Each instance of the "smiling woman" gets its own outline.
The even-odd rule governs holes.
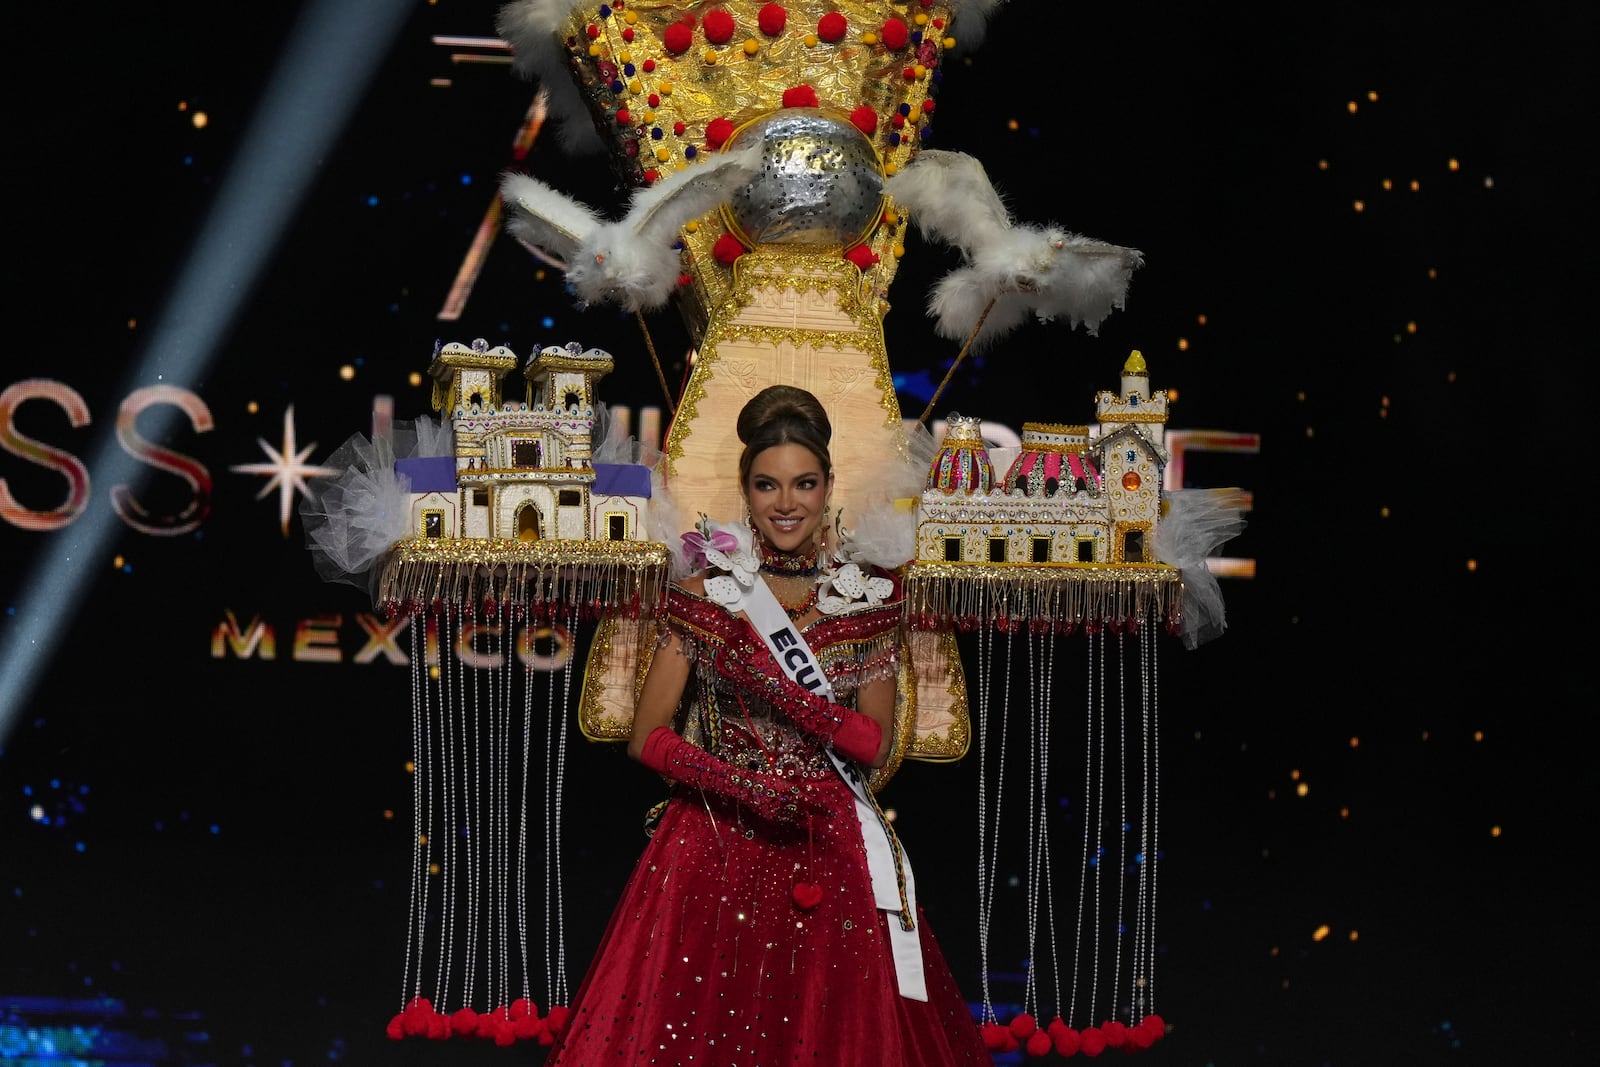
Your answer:
[[[740,489],[748,506],[748,521],[726,525],[707,520],[683,542],[700,570],[670,588],[659,639],[634,712],[629,754],[670,781],[671,797],[652,814],[651,840],[634,868],[548,1063],[591,1063],[619,1057],[677,1063],[717,1060],[730,1048],[754,1063],[813,1057],[830,1064],[983,1065],[991,1062],[983,1038],[920,909],[910,861],[867,784],[871,771],[888,763],[893,743],[901,604],[898,582],[877,568],[863,581],[839,581],[824,545],[833,482],[830,420],[815,395],[779,384],[747,401],[738,418]]]

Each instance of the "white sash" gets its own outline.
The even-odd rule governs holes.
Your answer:
[[[904,929],[898,917],[902,907],[893,851],[877,811],[867,795],[866,786],[860,775],[848,773],[845,762],[829,746],[827,752],[839,773],[854,793],[856,815],[860,824],[876,906],[892,915],[887,925],[900,995],[918,1001],[928,1001],[918,931]],[[761,636],[786,674],[801,687],[831,700],[833,695],[831,684],[819,661],[765,582],[758,578],[744,594],[742,608],[757,633]],[[910,863],[902,847],[900,857],[906,890],[905,897],[915,918],[915,885]]]

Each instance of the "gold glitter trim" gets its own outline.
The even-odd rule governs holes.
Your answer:
[[[525,378],[532,379],[547,371],[567,371],[602,377],[610,373],[614,368],[614,361],[608,354],[606,358],[586,359],[569,355],[549,355],[539,354],[525,367],[523,373]]]
[[[908,618],[923,628],[942,627],[968,620],[984,625],[999,619],[1079,624],[1153,617],[1176,620],[1183,591],[1179,569],[1163,564],[958,564],[916,563],[909,566],[905,582]]]
[[[1075,424],[1064,424],[1033,422],[1024,422],[1022,426],[1022,433],[1025,435],[1030,432],[1063,435],[1086,435],[1088,431],[1087,425]]]
[[[633,714],[638,694],[657,648],[655,624],[653,620],[608,616],[600,621],[592,638],[586,659],[578,711],[579,731],[589,740],[597,742],[627,742],[631,735]],[[630,678],[628,692],[608,698],[607,677]]]
[[[378,604],[397,610],[438,601],[467,605],[490,599],[506,605],[571,604],[587,614],[616,610],[654,614],[665,595],[669,551],[663,543],[636,541],[554,540],[523,542],[501,539],[414,539],[396,543],[384,564],[376,598]]]
[[[970,744],[970,719],[964,672],[955,634],[947,630],[931,634],[907,635],[908,661],[910,655],[909,648],[913,642],[930,640],[935,643],[936,655],[929,658],[945,664],[945,691],[948,701],[945,712],[951,719],[944,733],[931,729],[915,731],[908,757],[924,762],[944,763],[958,761],[966,755]]]
[[[839,257],[837,248],[765,246],[741,256],[733,268],[731,289],[713,309],[690,376],[664,444],[670,476],[673,463],[684,456],[684,445],[693,430],[706,383],[715,376],[718,342],[725,339],[762,343],[776,350],[785,344],[863,353],[878,389],[886,426],[900,426],[901,416],[882,330],[881,313],[860,300],[857,267]],[[737,318],[759,292],[837,293],[839,310],[855,324],[854,330],[827,330],[742,323]],[[909,447],[900,435],[896,444],[902,451]]]

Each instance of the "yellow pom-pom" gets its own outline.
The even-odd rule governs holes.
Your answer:
[[[892,225],[898,223],[899,217],[897,212],[891,209],[885,209],[883,217],[885,223]]]
[[[894,175],[898,170],[897,165],[892,162],[886,161],[884,166],[885,174],[888,175]]]
[[[814,34],[806,34],[803,40],[804,45],[808,48],[813,48],[817,46],[819,42],[817,36]]]
[[[625,64],[633,62],[631,52],[627,50],[624,50],[618,53],[618,61]]]
[[[665,162],[670,158],[671,154],[670,150],[665,147],[658,147],[655,152],[657,160],[661,162]]]
[[[715,51],[708,49],[703,55],[704,62],[708,65],[715,65],[717,61],[717,55]]]
[[[637,94],[641,92],[643,88],[642,83],[639,79],[634,79],[629,82],[627,87],[630,93]]]
[[[901,244],[897,244],[892,247],[892,254],[897,258],[902,258],[905,254],[905,247]]]
[[[646,109],[642,114],[642,119],[645,123],[652,124],[656,121],[656,113],[650,109]]]
[[[929,16],[924,12],[918,12],[913,19],[918,26],[925,26],[929,21]]]
[[[692,234],[698,231],[699,227],[699,222],[696,220],[690,220],[684,227],[685,231]]]
[[[927,68],[921,64],[916,64],[913,68],[916,78],[919,79],[923,78],[927,72]]]
[[[670,96],[673,91],[673,84],[670,82],[663,82],[657,87],[657,92],[662,96]]]
[[[759,52],[760,48],[759,42],[753,38],[748,38],[743,45],[743,50],[746,55],[753,56]]]
[[[864,44],[871,45],[875,45],[878,40],[876,33],[868,32],[862,35],[862,40]]]
[[[953,37],[944,37],[941,43],[942,47],[946,49],[950,49],[955,47],[956,41]]]
[[[595,58],[601,54],[600,46],[596,43],[591,43],[588,48],[588,55]]]
[[[922,112],[920,107],[913,107],[906,117],[908,122],[913,124],[919,122],[922,117]]]
[[[632,10],[628,10],[624,16],[624,20],[629,26],[636,24],[638,17],[637,13]]]

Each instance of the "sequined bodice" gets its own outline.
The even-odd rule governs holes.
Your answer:
[[[708,599],[673,586],[668,596],[668,625],[683,638],[696,667],[680,713],[679,731],[694,743],[739,766],[793,778],[819,779],[831,776],[835,770],[820,741],[796,729],[784,714],[773,708],[756,689],[737,683],[716,668],[722,657],[738,657],[738,662],[763,663],[772,674],[780,670],[767,648],[743,619]],[[897,661],[895,645],[900,606],[898,600],[874,607],[818,618],[801,631],[828,676],[837,702],[852,707],[858,687],[866,681],[893,671]]]

